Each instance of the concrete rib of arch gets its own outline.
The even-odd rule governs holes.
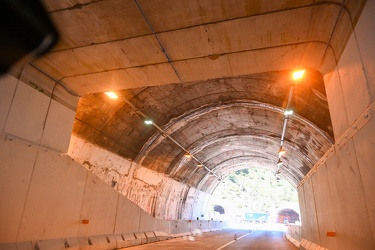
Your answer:
[[[283,119],[282,109],[271,105],[257,102],[238,101],[216,105],[208,105],[192,111],[174,119],[169,123],[163,126],[165,132],[181,143],[193,154],[211,169],[224,172],[228,172],[226,168],[231,169],[228,164],[224,164],[229,158],[237,161],[245,159],[247,163],[260,162],[259,167],[266,168],[276,168],[277,152],[279,146]],[[186,183],[204,191],[211,192],[219,181],[202,168],[197,168],[195,164],[183,158],[184,152],[177,147],[160,133],[156,133],[141,151],[137,158],[138,162],[144,166],[166,174],[175,179]],[[283,161],[287,162],[288,168],[284,173],[285,178],[295,186],[330,146],[332,142],[328,136],[309,121],[298,116],[293,116],[288,123],[288,129],[285,138],[284,146],[289,152]]]

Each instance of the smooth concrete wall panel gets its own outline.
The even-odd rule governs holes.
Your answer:
[[[54,152],[45,152],[40,150],[36,161],[25,208],[20,226],[18,241],[25,241],[35,239],[40,240],[58,238],[62,236],[72,236],[77,234],[78,225],[80,224],[80,214],[87,175],[87,171],[72,160],[67,156],[62,156]]]
[[[191,230],[191,223],[188,221],[182,220],[178,220],[175,225],[176,233],[181,233],[190,232]],[[176,226],[177,224],[177,228]]]
[[[333,128],[334,136],[336,140],[349,128],[349,124],[347,115],[346,106],[347,106],[344,99],[342,87],[340,82],[340,78],[337,68],[333,73],[331,77],[329,82],[325,84],[327,96],[327,98],[329,101],[329,107],[331,119]]]
[[[140,214],[140,216],[139,231],[142,232],[154,231],[157,229],[157,225],[156,220],[154,217],[142,210]]]
[[[306,214],[304,221],[304,225],[302,234],[304,239],[305,238],[312,242],[320,243],[319,227],[314,196],[313,180],[310,177],[310,179],[306,181],[304,187],[305,197],[309,198],[304,200],[305,204],[305,208]]]
[[[33,150],[26,146],[17,144],[13,142],[5,142],[3,137],[0,141],[0,160],[1,158],[0,168],[0,242],[14,242],[16,241],[20,223],[28,193],[29,187],[34,165],[37,155],[37,151]]]
[[[72,124],[72,112],[63,105],[51,99],[47,96],[19,81],[10,78],[11,86],[1,93],[0,98],[6,92],[1,100],[1,107],[2,123],[5,133],[0,132],[0,193],[1,197],[0,216],[0,244],[5,243],[9,246],[19,244],[27,244],[31,250],[39,247],[34,244],[40,243],[40,247],[55,245],[61,246],[61,240],[67,241],[71,249],[78,249],[78,243],[87,248],[94,249],[89,244],[89,238],[95,239],[100,238],[100,242],[111,245],[106,243],[106,237],[115,233],[124,234],[145,231],[151,232],[157,229],[158,222],[149,214],[120,194],[111,186],[112,182],[106,179],[102,180],[87,169],[91,163],[87,161],[87,157],[100,166],[97,173],[102,173],[107,166],[116,165],[109,170],[118,174],[118,180],[122,179],[129,184],[129,189],[126,189],[124,195],[133,192],[138,192],[136,186],[145,187],[141,181],[134,181],[133,174],[138,165],[127,161],[124,169],[124,161],[119,161],[118,156],[114,156],[104,153],[97,148],[87,147],[87,156],[80,162],[75,160],[68,155],[60,153],[69,141],[70,137],[69,131]],[[162,190],[158,185],[165,181],[166,177],[149,172],[143,171],[150,186],[155,185],[158,189],[152,190],[155,194]],[[186,222],[177,222],[179,232],[189,229],[184,226],[190,224]],[[171,199],[181,196],[181,190],[185,190],[182,185]],[[144,204],[152,208],[155,204],[146,199]],[[172,187],[176,182],[169,182]],[[49,139],[55,138],[58,142]]]
[[[48,115],[42,137],[41,143],[47,147],[52,148],[61,152],[67,152],[69,147],[70,140],[70,136],[72,132],[73,125],[75,117],[75,112],[60,104],[53,100],[51,100],[50,106],[48,110]]]
[[[41,141],[43,131],[48,109],[49,108],[50,98],[25,84],[18,84],[10,110],[5,126],[4,131],[5,132],[32,142],[39,144]]]
[[[78,232],[78,236],[95,235],[103,234],[105,232],[109,232],[113,233],[115,226],[116,214],[118,202],[118,193],[114,190],[111,187],[96,176],[91,173],[88,173],[88,176],[82,204],[81,216],[81,220],[87,220],[90,222],[87,224],[80,224]]]
[[[361,176],[367,208],[368,210],[366,216],[368,216],[371,225],[373,237],[373,240],[375,240],[375,193],[374,195],[375,187],[375,152],[375,135],[374,137],[375,129],[375,118],[371,118],[373,119],[365,125],[353,138],[357,158],[358,162],[359,170]],[[375,117],[375,108],[373,108],[371,113]]]
[[[363,191],[361,176],[359,170],[353,142],[350,139],[345,145],[338,149],[336,149],[336,154],[327,160],[327,172],[332,195],[332,208],[335,213],[335,221],[337,232],[337,249],[343,250],[362,249],[375,249],[372,239],[372,232],[367,214],[367,210],[366,203]]]
[[[375,170],[374,166],[375,158],[375,112],[374,108],[375,90],[375,48],[374,44],[375,36],[375,1],[367,1],[355,29],[345,48],[334,72],[325,72],[326,90],[336,142],[332,154],[322,161],[307,178],[302,181],[299,190],[300,204],[302,196],[305,201],[311,198],[315,200],[322,247],[334,250],[356,249],[361,250],[375,249],[375,198],[374,194],[375,186]],[[313,222],[303,219],[312,214],[308,207],[301,206],[303,236],[308,239],[313,237],[304,233],[311,233],[307,229],[314,227]],[[337,236],[330,239],[323,236],[326,231],[335,231]],[[314,193],[306,192],[310,178],[314,184]],[[371,115],[366,115],[369,106],[371,110]],[[344,25],[347,29],[351,29],[352,25]],[[335,37],[334,43],[340,42]],[[340,50],[334,52],[340,55]],[[337,244],[330,244],[335,240]],[[318,240],[312,243],[319,244]]]
[[[118,204],[116,221],[115,232],[113,233],[130,233],[138,231],[140,218],[141,209],[123,196],[120,195]]]
[[[0,93],[0,131],[3,131],[5,124],[14,95],[16,89],[17,83],[17,79],[12,76],[8,75],[6,75],[0,77],[0,86],[1,90]]]
[[[307,216],[306,213],[305,198],[304,187],[303,185],[299,187],[298,186],[297,192],[298,190],[298,196],[300,211],[300,219],[301,223],[304,223],[306,216]]]
[[[370,102],[370,97],[361,59],[357,45],[356,38],[353,32],[349,40],[337,66],[339,71],[340,80],[345,106],[347,112],[348,122],[351,125],[365,109],[369,106]]]
[[[335,210],[333,209],[331,193],[330,186],[328,180],[327,167],[324,163],[316,172],[313,176],[312,176],[315,200],[315,204],[317,215],[317,219],[319,223],[319,230],[321,245],[322,245],[330,249],[337,249],[335,237],[327,237],[326,232],[336,232],[335,217]]]
[[[157,220],[156,225],[157,223],[157,227],[156,231],[167,232],[169,233],[170,231],[170,225],[169,221],[163,220]]]
[[[375,13],[375,1],[368,0],[366,4],[359,20],[355,29],[355,34],[361,56],[368,86],[371,97],[371,101],[375,101],[375,48],[374,44],[375,38],[375,23],[374,19]],[[370,29],[373,32],[369,32]]]

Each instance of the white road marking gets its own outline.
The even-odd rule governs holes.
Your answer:
[[[226,244],[216,249],[216,250],[220,250],[231,244],[236,241],[252,233],[256,231],[254,231],[249,233],[248,233],[238,238],[237,239],[237,240],[233,240]]]

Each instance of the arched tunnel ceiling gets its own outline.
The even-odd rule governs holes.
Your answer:
[[[41,80],[47,77],[74,95],[82,97],[78,104],[73,134],[119,155],[137,162],[143,166],[210,193],[217,186],[218,180],[203,168],[198,168],[195,162],[186,160],[181,149],[152,126],[145,126],[139,115],[140,111],[148,115],[167,133],[202,161],[217,174],[224,177],[234,170],[247,167],[259,167],[275,170],[283,122],[283,113],[291,84],[290,73],[295,68],[307,68],[306,76],[296,88],[292,102],[295,115],[289,120],[284,144],[287,151],[284,161],[283,176],[295,186],[332,144],[333,136],[322,74],[329,74],[333,71],[364,5],[365,0],[300,1],[232,0],[77,0],[64,1],[42,0],[61,35],[61,41],[48,54],[24,66],[15,67],[11,74],[26,79],[39,79],[35,84],[43,85]],[[139,111],[135,111],[123,100],[109,100],[103,91],[116,91],[120,97],[132,103]],[[43,77],[36,78],[37,73]]]
[[[157,172],[165,174],[174,179],[205,191],[212,191],[219,181],[202,167],[198,167],[195,159],[186,159],[185,152],[155,127],[144,124],[144,119],[140,113],[146,114],[169,135],[220,177],[224,177],[237,169],[249,167],[257,167],[275,170],[284,118],[283,112],[287,102],[290,88],[295,83],[290,79],[291,71],[256,74],[233,78],[226,78],[117,91],[119,99],[113,100],[103,93],[90,94],[80,99],[75,122],[74,133],[83,138],[109,150],[137,162],[141,165]],[[304,79],[297,84],[291,102],[295,115],[289,119],[285,137],[284,146],[288,153],[283,157],[284,165],[282,169],[283,175],[295,186],[316,162],[322,157],[332,144],[332,129],[322,76],[318,71],[308,70]],[[136,109],[132,108],[127,102],[131,103]]]

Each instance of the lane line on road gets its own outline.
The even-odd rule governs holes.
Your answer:
[[[216,249],[217,250],[221,250],[227,246],[246,236],[250,234],[251,234],[257,230],[253,231],[242,236],[238,238],[236,239],[238,240],[233,240],[226,244]]]

